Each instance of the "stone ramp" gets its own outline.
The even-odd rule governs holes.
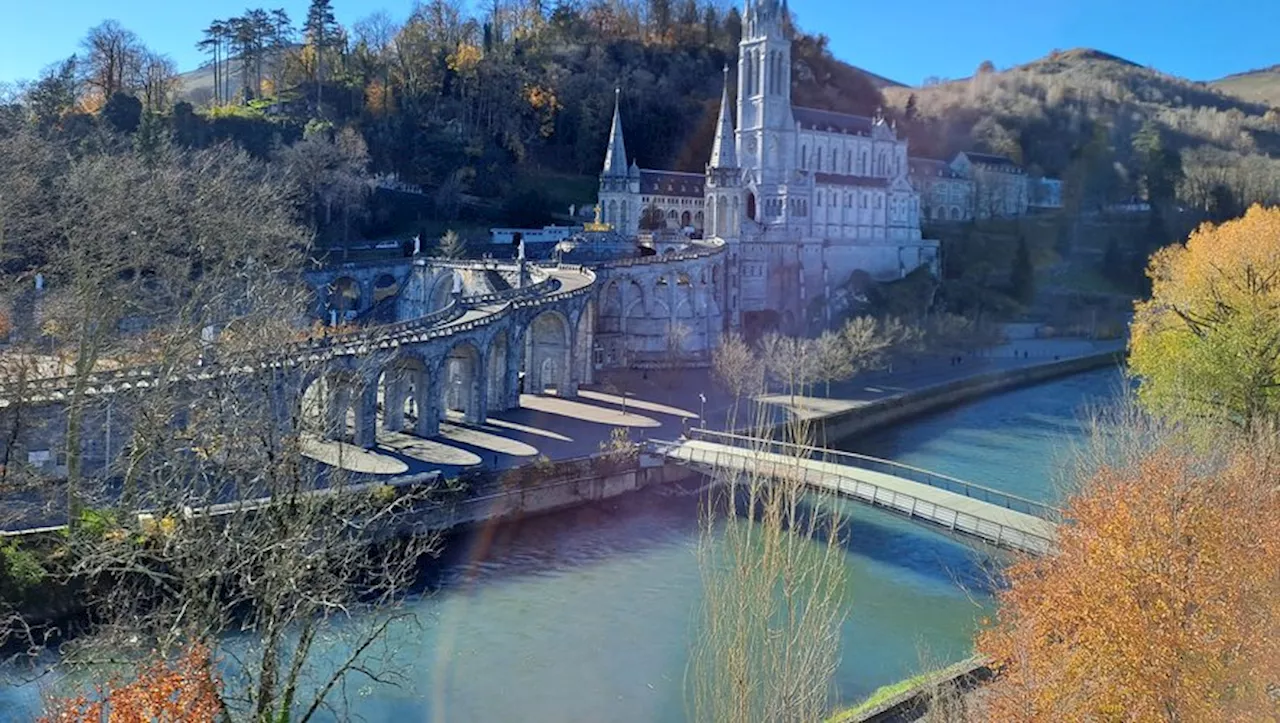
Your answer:
[[[719,471],[761,474],[774,479],[799,477],[806,485],[834,493],[1000,547],[1031,554],[1044,554],[1052,549],[1057,527],[1049,520],[999,504],[890,474],[839,463],[702,440],[680,440],[675,442],[653,442],[656,450],[672,461],[712,473]]]

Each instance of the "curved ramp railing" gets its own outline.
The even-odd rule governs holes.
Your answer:
[[[696,447],[674,441],[650,440],[649,444],[656,452],[679,463],[706,467],[712,469],[755,473],[771,479],[791,479],[807,486],[831,491],[932,526],[978,539],[997,546],[1032,554],[1045,554],[1053,549],[1054,542],[1050,534],[1038,534],[1035,525],[1008,524],[987,516],[964,511],[940,502],[874,483],[868,480],[835,474],[801,462],[819,462],[808,458],[777,460],[777,454],[763,450],[721,445],[717,448]],[[1052,526],[1048,521],[1038,520],[1038,526]],[[1033,515],[1024,515],[1025,520],[1037,520]]]
[[[755,449],[794,456],[798,454],[807,459],[836,462],[857,468],[885,474],[934,487],[1026,514],[1057,522],[1061,520],[1061,510],[1053,506],[928,470],[893,461],[855,453],[802,445],[699,428],[694,428],[688,433],[691,438],[749,449]]]

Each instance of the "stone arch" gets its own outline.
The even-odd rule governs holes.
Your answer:
[[[372,303],[376,304],[385,299],[396,295],[400,289],[400,282],[395,276],[389,273],[381,273],[375,279],[373,285],[373,293]]]
[[[616,200],[610,200],[609,205],[608,218],[606,222],[615,226],[617,225],[618,217],[618,205]]]
[[[682,228],[690,226],[692,221],[692,217],[691,213],[686,209],[681,215],[680,219]]]
[[[694,215],[694,227],[701,229],[705,227],[704,215],[704,211],[697,211]]]
[[[430,414],[433,406],[429,397],[427,367],[420,357],[404,354],[394,359],[384,367],[379,378],[379,393],[381,413],[381,428],[392,433],[408,429],[423,430],[423,416]]]
[[[531,320],[525,333],[525,393],[541,394],[552,388],[559,394],[571,394],[571,346],[570,323],[563,313],[552,309],[540,313]]]
[[[429,313],[445,308],[451,303],[452,299],[455,275],[458,273],[454,270],[449,269],[439,275],[432,283],[429,299]]]
[[[959,207],[953,206],[951,209],[951,220],[961,220],[961,212]]]
[[[571,381],[574,388],[569,391],[576,393],[577,384],[589,384],[594,382],[595,356],[595,340],[594,335],[597,325],[595,304],[589,299],[579,313],[574,333],[572,354],[573,372]]]
[[[487,389],[487,411],[503,411],[509,407],[511,399],[509,366],[510,348],[511,344],[508,333],[505,329],[495,334],[488,347],[485,381]]]
[[[483,379],[483,355],[477,346],[471,341],[459,341],[449,351],[441,362],[442,369],[441,378],[442,393],[441,418],[447,418],[448,412],[460,413],[465,421],[476,424],[483,422],[484,414],[482,399],[484,390]]]
[[[343,276],[334,280],[328,285],[327,294],[327,305],[329,309],[337,313],[337,321],[341,322],[358,312],[362,308],[363,302],[360,284],[353,277]]]
[[[324,439],[355,443],[369,448],[375,445],[376,386],[362,376],[346,371],[327,371],[317,375],[304,385],[302,404],[303,430]]]

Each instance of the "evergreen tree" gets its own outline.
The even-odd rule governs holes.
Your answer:
[[[167,156],[171,146],[172,135],[164,119],[160,114],[152,112],[144,113],[134,136],[134,146],[135,150],[147,166],[154,168]]]
[[[448,230],[440,239],[437,245],[435,255],[442,258],[457,259],[465,258],[468,250],[466,241],[455,230]]]
[[[1149,119],[1132,138],[1131,145],[1136,159],[1141,180],[1146,192],[1148,203],[1156,210],[1164,210],[1176,200],[1177,186],[1183,175],[1180,154],[1165,147],[1162,133],[1158,124]]]
[[[906,123],[910,124],[917,118],[918,114],[917,100],[916,95],[913,93],[909,95],[905,106],[903,118]]]
[[[311,46],[315,55],[316,105],[317,115],[322,114],[322,85],[324,77],[324,58],[326,52],[336,41],[340,28],[335,18],[330,0],[311,0],[303,28],[308,42]]]
[[[1034,297],[1034,267],[1025,237],[1020,236],[1010,275],[1010,281],[1012,296],[1023,305],[1030,304]]]

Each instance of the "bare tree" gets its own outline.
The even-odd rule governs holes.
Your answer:
[[[827,711],[832,679],[840,658],[840,628],[845,617],[846,568],[841,543],[842,520],[829,499],[806,488],[803,471],[812,430],[809,422],[795,414],[785,426],[784,436],[798,446],[776,449],[767,439],[773,427],[762,403],[756,402],[756,439],[743,447],[748,458],[770,459],[769,465],[725,465],[716,471],[703,509],[698,558],[705,592],[687,681],[694,720],[717,723],[735,721],[819,721]],[[804,393],[804,380],[811,376],[811,364],[801,354],[792,369],[783,368],[784,356],[774,356],[771,373],[783,382],[784,394]],[[766,353],[796,347],[797,341],[766,343]]]
[[[764,364],[755,355],[740,335],[735,332],[731,332],[724,335],[712,355],[712,367],[715,377],[733,394],[734,402],[729,414],[728,429],[735,429],[740,406],[744,398],[750,399],[764,389]]]
[[[116,20],[107,20],[91,29],[81,43],[83,52],[81,68],[86,86],[95,89],[103,102],[117,92],[132,90],[137,87],[138,72],[145,49],[135,33],[124,28]]]
[[[41,269],[51,282],[41,316],[53,353],[9,349],[7,369],[51,358],[68,377],[61,381],[70,505],[63,510],[72,523],[57,555],[65,580],[75,580],[90,630],[61,648],[63,666],[177,651],[193,642],[204,643],[231,664],[223,696],[229,719],[311,720],[321,713],[338,717],[354,686],[402,681],[393,643],[413,621],[403,604],[412,590],[420,557],[433,551],[437,538],[421,529],[415,512],[435,502],[434,489],[366,483],[343,470],[314,460],[318,440],[307,425],[301,383],[325,371],[315,354],[291,355],[290,340],[306,335],[305,312],[311,292],[294,281],[310,235],[293,220],[298,194],[287,177],[227,146],[202,151],[172,152],[149,164],[133,153],[84,157],[51,178],[54,208],[41,218],[53,228],[30,227],[34,237],[53,239]],[[6,434],[25,423],[19,411],[50,403],[10,382],[4,386]],[[94,376],[124,366],[146,369],[147,384],[105,386]],[[378,375],[354,362],[355,394],[368,394]],[[342,428],[326,430],[329,438],[346,434],[346,415],[327,416]],[[20,439],[5,445],[5,454],[23,449]]]
[[[159,113],[168,109],[170,100],[178,85],[178,72],[175,64],[168,56],[146,50],[141,56],[140,65],[140,88],[144,110],[153,113]]]

